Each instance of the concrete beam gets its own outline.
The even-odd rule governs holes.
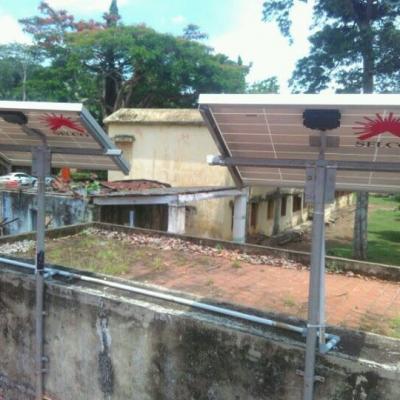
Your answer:
[[[204,192],[200,193],[188,194],[182,194],[178,195],[178,203],[185,203],[197,201],[213,199],[220,198],[237,196],[242,194],[242,190],[236,189],[229,189],[227,190],[223,190]]]
[[[244,192],[238,189],[226,189],[224,190],[218,190],[184,194],[166,194],[164,195],[160,194],[154,195],[140,196],[133,194],[129,196],[103,196],[93,197],[93,203],[97,205],[140,205],[163,204],[184,204],[191,202],[228,197],[240,195]]]
[[[93,203],[97,205],[150,205],[165,204],[174,203],[178,202],[178,196],[176,195],[140,196],[131,195],[133,196],[105,196],[93,197]]]

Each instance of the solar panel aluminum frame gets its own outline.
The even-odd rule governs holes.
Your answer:
[[[105,133],[101,127],[86,108],[80,103],[63,103],[41,102],[0,101],[0,111],[17,111],[26,112],[30,111],[57,112],[75,112],[80,116],[80,121],[88,133],[100,147],[96,149],[72,147],[64,147],[50,146],[51,152],[55,154],[84,155],[89,155],[104,156],[111,159],[118,169],[120,169],[124,174],[128,174],[130,169],[129,164],[123,159],[121,150],[117,148]],[[23,146],[10,143],[11,144],[0,144],[0,150],[30,153],[33,147],[29,145]],[[7,159],[6,154],[2,157]],[[95,165],[92,169],[96,169]]]
[[[338,150],[334,149],[327,151],[327,160],[332,161],[337,160],[338,168],[337,190],[385,192],[395,192],[400,190],[400,181],[395,173],[398,169],[396,165],[400,159],[400,144],[398,131],[394,136],[389,133],[363,141],[356,138],[360,135],[355,130],[361,125],[356,118],[362,118],[363,123],[368,120],[367,116],[371,113],[387,110],[388,116],[394,109],[394,115],[400,112],[400,95],[392,94],[370,95],[223,95],[204,94],[199,97],[199,109],[208,126],[212,125],[211,133],[220,151],[220,166],[226,160],[235,182],[239,186],[302,187],[306,177],[298,170],[291,173],[280,169],[292,168],[292,161],[302,159],[315,161],[317,156],[315,149],[305,139],[307,134],[299,110],[326,110],[333,109],[344,110],[346,121],[340,130],[332,130],[327,141],[343,140],[343,144]],[[267,126],[271,125],[271,131],[264,133],[260,125],[264,113]],[[309,130],[310,141],[320,138],[314,132]],[[378,172],[391,172],[382,181]],[[271,167],[270,172],[264,174],[261,167]],[[396,130],[400,130],[400,118],[396,118]],[[359,176],[348,171],[362,171]],[[303,129],[296,134],[296,126]],[[285,122],[286,111],[290,119]],[[272,165],[274,161],[280,161],[279,165]],[[278,152],[274,159],[275,145]],[[274,122],[270,122],[270,117],[276,118]],[[378,156],[372,160],[373,152]],[[254,121],[247,119],[254,115]],[[375,151],[374,140],[378,143]],[[299,169],[304,168],[299,161]],[[292,151],[293,159],[288,157]],[[240,168],[245,165],[252,168]],[[346,161],[353,161],[346,166]],[[266,164],[261,166],[260,160]],[[298,155],[295,151],[300,148]]]
[[[87,129],[93,133],[95,140],[107,150],[106,155],[112,157],[114,161],[124,174],[128,174],[130,169],[129,164],[121,157],[122,151],[116,148],[113,143],[107,135],[101,133],[104,131],[86,108],[82,107],[81,113],[82,121]]]
[[[200,106],[199,109],[200,112],[206,125],[207,126],[222,157],[227,158],[231,156],[228,149],[217,126],[208,106]],[[234,182],[238,188],[244,187],[243,181],[235,165],[226,165],[231,175]]]

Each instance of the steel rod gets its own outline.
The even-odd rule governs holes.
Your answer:
[[[250,158],[236,157],[208,156],[208,162],[210,165],[229,166],[241,166],[267,168],[288,168],[303,169],[310,166],[314,166],[322,160],[282,159],[262,159]],[[323,160],[327,167],[333,166],[340,170],[352,171],[383,172],[400,172],[400,163],[396,162],[376,162],[354,161],[343,161]]]

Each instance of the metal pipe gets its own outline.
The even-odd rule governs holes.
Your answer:
[[[95,278],[79,274],[52,268],[45,268],[45,276],[50,276],[59,275],[68,278],[76,279],[84,281],[127,291],[180,304],[207,311],[210,311],[219,314],[229,316],[248,321],[258,323],[262,325],[275,327],[295,332],[304,335],[307,329],[289,324],[232,310],[222,307],[212,305],[192,300],[147,289],[140,288],[133,286],[120,283],[107,281],[103,279]],[[33,270],[36,268],[32,264],[2,257],[0,257],[0,263],[2,263]],[[329,340],[339,337],[331,334],[326,334],[326,338]],[[331,348],[335,347],[332,344]]]
[[[341,339],[340,337],[335,335],[327,335],[327,338],[330,336],[330,338],[328,342],[321,348],[320,347],[320,351],[323,355],[324,354],[328,352],[332,349],[339,343]]]

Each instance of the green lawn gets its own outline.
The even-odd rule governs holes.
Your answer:
[[[370,208],[368,224],[368,261],[387,264],[400,265],[400,201],[393,198],[387,197],[370,196]],[[328,254],[340,257],[352,258],[352,245],[351,243],[344,245],[335,245],[335,247],[328,248]],[[379,208],[373,207],[378,206]]]

